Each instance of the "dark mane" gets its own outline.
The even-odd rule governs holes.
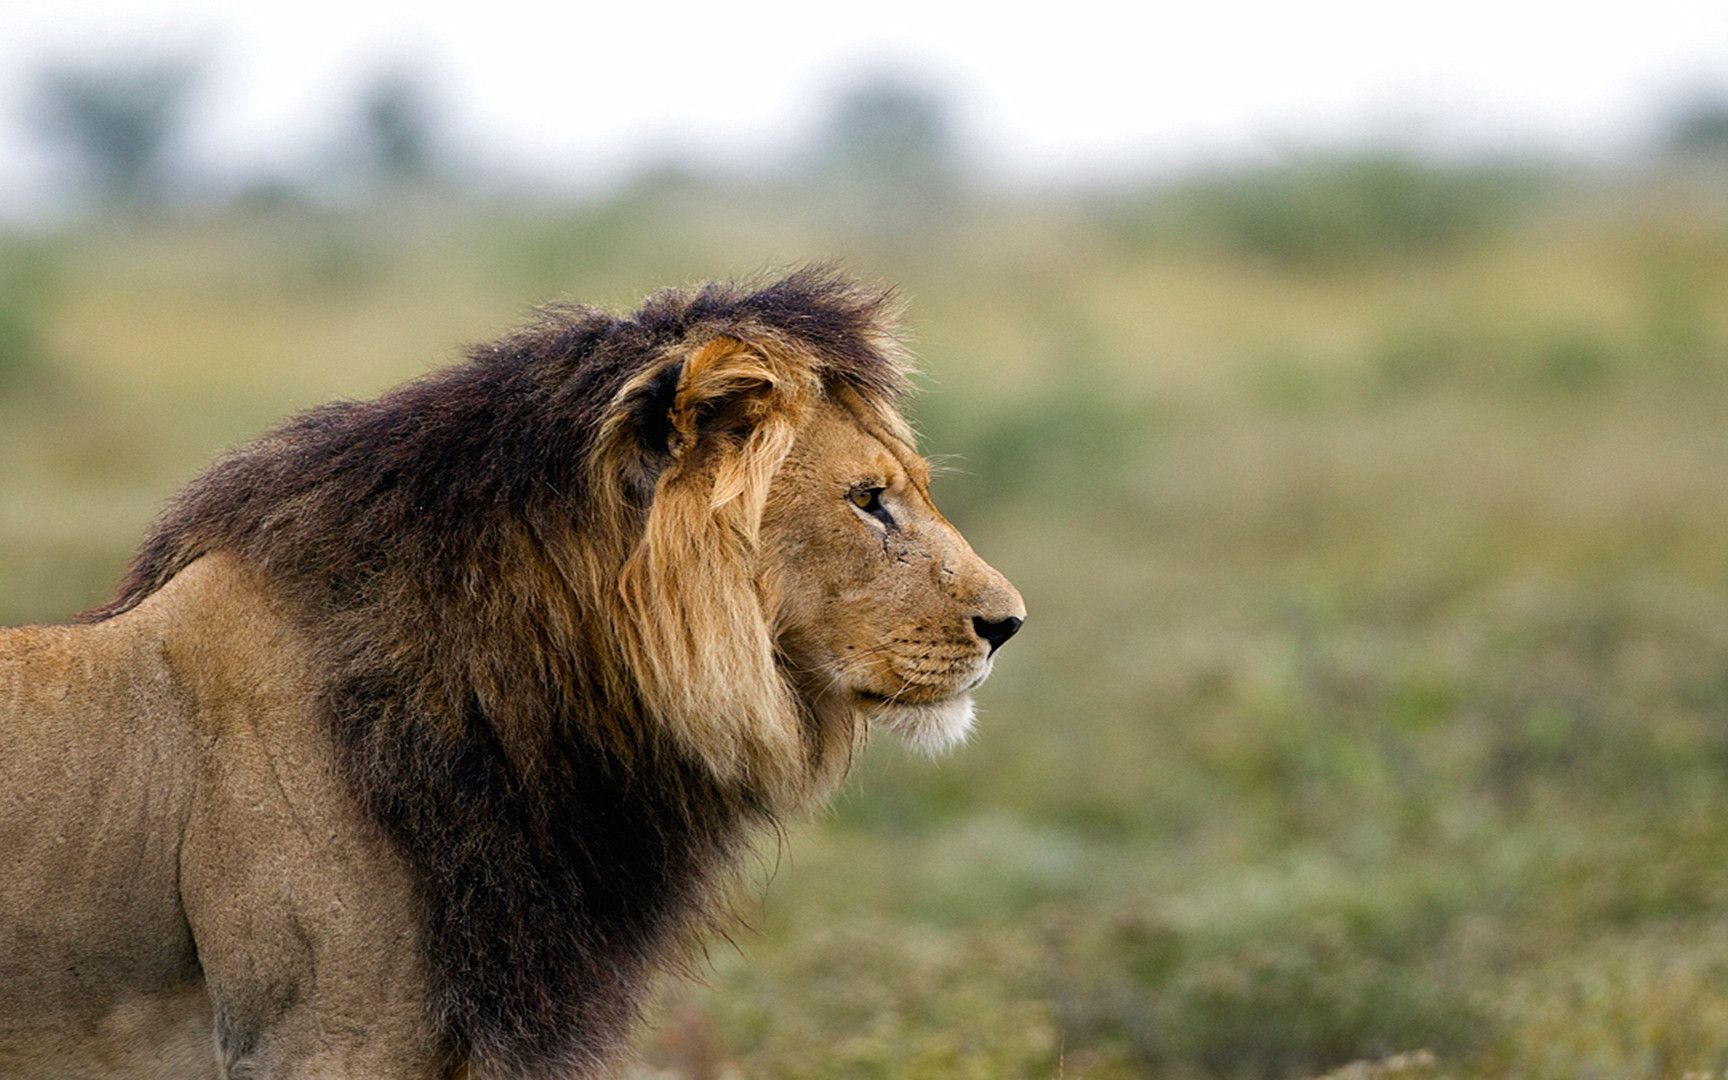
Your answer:
[[[661,730],[620,665],[602,581],[644,523],[668,396],[679,375],[667,358],[717,337],[770,342],[807,356],[825,386],[841,382],[872,401],[897,402],[906,376],[893,348],[890,300],[823,269],[808,269],[757,287],[730,284],[659,293],[626,318],[583,306],[550,307],[528,328],[472,351],[468,360],[366,401],[334,404],[307,412],[212,467],[171,502],[131,564],[115,600],[86,618],[104,620],[133,608],[202,554],[227,551],[255,567],[290,604],[325,676],[318,703],[352,794],[402,850],[415,875],[436,1016],[452,1059],[548,1076],[601,1063],[625,1038],[653,966],[671,959],[712,913],[715,897],[751,832],[781,809],[773,791],[719,776]],[[621,408],[640,439],[640,462],[595,461]],[[635,468],[649,480],[597,489],[598,470]]]

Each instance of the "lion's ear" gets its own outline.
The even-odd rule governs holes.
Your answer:
[[[818,392],[817,379],[808,366],[776,355],[774,351],[734,337],[722,336],[708,341],[633,380],[618,398],[614,422],[629,429],[641,467],[632,478],[650,488],[668,470],[685,474],[706,473],[713,480],[716,505],[734,498],[751,486],[749,474],[777,466],[806,403]]]
[[[735,338],[721,336],[697,348],[684,361],[670,414],[671,432],[668,449],[680,466],[694,472],[713,473],[712,506],[719,507],[743,494],[765,496],[767,483],[789,449],[799,420],[815,388],[809,370]]]
[[[634,378],[620,394],[615,404],[614,421],[628,423],[643,451],[680,457],[705,434],[740,434],[772,412],[785,371],[760,350],[734,337],[717,337],[697,347],[687,354],[673,357]]]

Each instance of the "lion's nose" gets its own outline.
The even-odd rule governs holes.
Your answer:
[[[992,620],[981,617],[974,617],[972,622],[975,633],[982,639],[988,643],[992,654],[1018,631],[1023,624],[1023,618],[1010,616],[999,620]]]

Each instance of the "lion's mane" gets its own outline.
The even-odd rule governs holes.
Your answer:
[[[315,648],[322,685],[319,703],[346,786],[404,856],[414,876],[436,1022],[453,1061],[539,1076],[592,1067],[619,1048],[637,1014],[648,977],[712,919],[716,898],[756,826],[817,795],[843,772],[859,732],[832,729],[796,697],[773,661],[772,593],[748,568],[768,484],[810,402],[841,387],[880,409],[895,409],[906,383],[888,298],[818,268],[758,286],[721,285],[657,294],[627,318],[579,305],[546,309],[534,325],[372,401],[338,403],[308,412],[212,467],[172,502],[131,564],[116,600],[88,616],[100,621],[132,608],[202,554],[226,550],[260,571]]]

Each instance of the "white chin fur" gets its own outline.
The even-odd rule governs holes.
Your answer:
[[[876,712],[875,718],[914,749],[930,756],[936,756],[951,749],[968,737],[974,725],[975,707],[970,695],[963,695],[940,703],[927,705],[887,705]]]

